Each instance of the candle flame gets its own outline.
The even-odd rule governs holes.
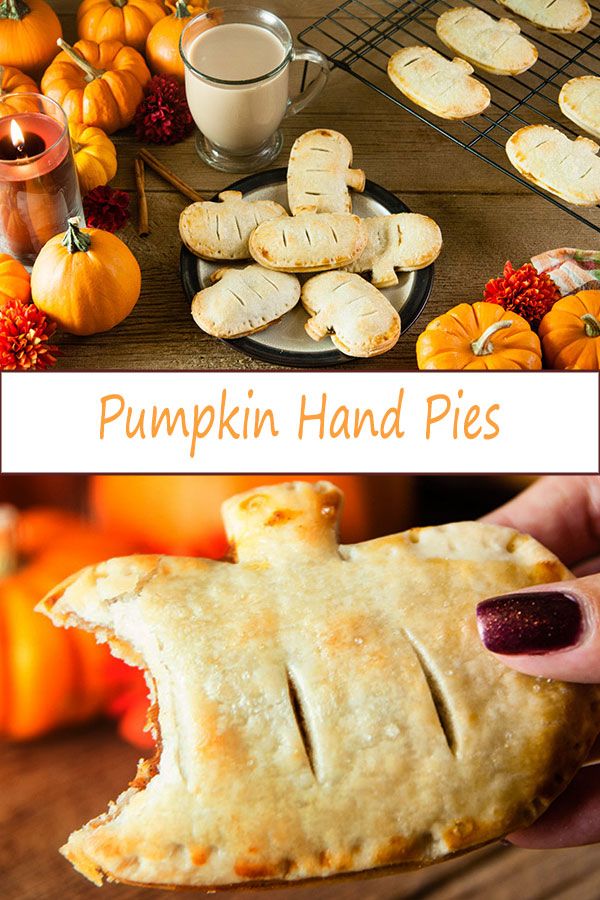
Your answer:
[[[10,133],[11,139],[13,146],[17,149],[22,148],[25,142],[25,138],[23,132],[18,123],[15,119],[12,119],[10,125]]]

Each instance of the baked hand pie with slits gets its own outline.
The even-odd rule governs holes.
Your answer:
[[[352,203],[349,188],[362,192],[365,186],[365,174],[363,170],[351,168],[353,153],[352,146],[346,137],[338,132],[328,129],[314,129],[298,137],[291,148],[287,176],[288,200],[292,214],[309,209],[315,212],[352,212]]]
[[[562,87],[559,94],[559,104],[561,112],[579,127],[600,139],[600,77],[590,75],[569,79]]]
[[[599,688],[528,677],[507,668],[483,647],[476,632],[475,607],[479,600],[530,585],[566,578],[569,573],[552,554],[530,538],[503,527],[468,522],[420,529],[351,546],[339,546],[335,535],[341,495],[332,484],[299,482],[256,489],[224,504],[224,520],[232,548],[231,561],[143,556],[116,559],[84,569],[51,592],[39,606],[57,625],[82,627],[110,644],[114,654],[145,670],[153,703],[151,721],[158,742],[155,760],[140,762],[136,777],[107,812],[72,834],[62,851],[77,869],[99,885],[103,878],[148,886],[216,888],[293,882],[335,875],[422,866],[485,844],[530,823],[565,785],[586,756],[599,726]]]
[[[333,344],[342,352],[352,357],[371,357],[388,351],[396,344],[400,336],[401,326],[399,314],[382,292],[359,275],[345,271],[324,273],[307,280],[302,287],[301,300],[310,317],[305,324],[306,333],[316,342],[329,335]]]
[[[280,204],[270,200],[245,200],[239,191],[225,191],[218,194],[220,202],[206,201],[195,202],[184,209],[180,216],[179,225],[180,236],[186,247],[196,255],[209,260],[233,260],[250,258],[248,243],[252,231],[262,222],[288,215],[287,211]]]
[[[491,94],[485,85],[472,76],[473,68],[466,60],[458,58],[451,60],[427,46],[411,46],[397,51],[389,58],[387,71],[392,83],[406,96],[418,105],[439,117],[451,120],[460,120],[478,115],[488,107],[491,101]]]
[[[538,54],[536,47],[522,35],[518,23],[508,19],[496,19],[479,8],[462,6],[447,10],[436,21],[436,32],[441,41],[453,51],[480,69],[499,75],[516,75],[525,71],[535,64]]]
[[[234,268],[223,268],[214,272],[211,279],[217,283],[198,292],[192,302],[192,315],[197,325],[207,333],[220,338],[231,339],[258,332],[279,319],[296,305],[300,298],[300,283],[294,275],[268,271],[255,263],[242,269]]]
[[[371,272],[372,284],[378,288],[385,288],[399,284],[396,271],[411,271],[421,269],[433,263],[438,257],[442,247],[442,235],[439,227],[434,220],[424,215],[411,213],[401,213],[362,219],[368,234],[367,244],[361,255],[347,267],[347,271],[355,273]]]
[[[547,125],[540,124],[523,127],[513,134],[506,143],[506,153],[513,166],[528,180],[573,205],[584,207],[591,207],[600,204],[600,160],[597,155],[599,146],[589,138],[579,137],[573,140],[559,130]]]
[[[543,30],[559,33],[577,33],[587,26],[591,18],[591,10],[586,0],[496,0],[503,6],[522,17]]]
[[[314,272],[344,267],[361,254],[367,244],[367,233],[362,221],[358,216],[347,213],[324,213],[302,212],[294,216],[263,223],[253,231],[249,243],[250,253],[255,261],[266,268],[287,272]]]

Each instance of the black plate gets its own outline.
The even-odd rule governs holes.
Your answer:
[[[315,342],[299,329],[296,348],[269,345],[269,331],[280,326],[276,323],[258,334],[223,341],[243,353],[272,365],[306,368],[319,368],[347,363],[353,359],[337,350],[326,337],[322,342]],[[408,294],[401,307],[402,337],[416,321],[426,305],[433,284],[434,265],[404,276],[412,280]],[[371,214],[411,212],[409,207],[391,193],[367,179],[363,194],[354,194],[355,203],[372,203],[374,208]],[[223,190],[237,190],[245,195],[257,191],[263,191],[272,185],[274,190],[280,192],[286,181],[287,170],[282,167],[261,172],[239,180]],[[185,294],[190,305],[194,296],[203,286],[200,281],[199,265],[211,265],[198,259],[183,245],[180,257],[180,273]],[[306,315],[298,309],[285,315]],[[399,289],[392,288],[383,292],[391,299],[390,293]],[[219,196],[215,194],[212,201],[217,201]]]

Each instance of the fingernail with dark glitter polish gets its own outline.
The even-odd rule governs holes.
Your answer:
[[[572,647],[580,641],[584,628],[584,620],[580,604],[575,596],[557,591],[537,591],[503,595],[483,601],[477,605],[477,620],[481,638],[487,650],[506,655],[529,654],[543,654]]]

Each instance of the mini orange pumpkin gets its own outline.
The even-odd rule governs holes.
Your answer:
[[[69,127],[76,169],[82,196],[97,187],[105,185],[116,176],[117,168],[117,154],[115,146],[111,140],[101,129],[71,122]]]
[[[37,74],[47,66],[57,53],[57,41],[62,35],[62,28],[59,20],[50,5],[43,0],[4,0],[0,5],[0,59],[3,65],[20,69],[31,74]]]
[[[4,306],[8,300],[15,298],[24,302],[31,300],[30,277],[27,271],[19,261],[7,254],[0,254],[0,307]]]
[[[96,41],[117,40],[140,51],[144,52],[147,37],[153,26],[167,14],[161,0],[83,0],[77,11],[78,36],[83,39]]]
[[[600,371],[600,290],[589,290],[565,297],[557,301],[541,322],[539,332],[545,358],[551,368],[565,370],[583,370]]]
[[[151,70],[155,74],[165,74],[172,75],[183,81],[185,72],[179,49],[179,43],[182,31],[189,18],[207,10],[208,4],[205,0],[195,0],[191,3],[184,0],[177,0],[174,4],[167,0],[166,4],[170,11],[169,15],[162,19],[153,26],[148,36],[146,47],[146,58]]]
[[[62,50],[47,70],[42,80],[42,91],[62,106],[69,120],[100,128],[109,134],[129,126],[133,120],[137,108],[143,97],[143,90],[151,76],[142,56],[136,50],[117,41],[107,41],[99,43],[87,40],[79,41],[72,47],[62,40],[58,43]]]
[[[0,117],[10,115],[23,110],[17,98],[7,99],[7,95],[23,93],[38,93],[39,89],[34,80],[20,70],[13,67],[0,65]]]
[[[417,360],[419,369],[463,370],[541,370],[541,350],[539,340],[525,319],[513,312],[506,311],[498,304],[482,302],[472,304],[462,303],[430,322],[417,340]]]
[[[114,234],[98,229],[79,227],[77,219],[70,219],[66,233],[53,237],[43,247],[34,264],[31,277],[32,297],[37,307],[53,319],[61,328],[73,334],[88,335],[109,330],[126,318],[137,302],[141,288],[141,275],[139,265],[128,247]]]

